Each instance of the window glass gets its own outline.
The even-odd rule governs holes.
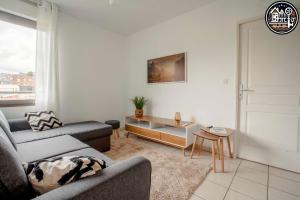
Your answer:
[[[35,96],[35,84],[36,50],[36,29],[28,26],[28,19],[24,19],[24,25],[22,25],[22,18],[15,16],[16,19],[14,24],[14,19],[10,17],[10,20],[4,20],[0,15],[0,104],[9,104],[9,101],[14,101],[17,105],[18,101],[23,104],[25,101],[30,102],[28,101],[34,102]]]

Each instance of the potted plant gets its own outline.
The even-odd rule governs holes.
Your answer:
[[[140,97],[137,96],[133,98],[132,101],[136,108],[135,112],[135,116],[138,118],[144,117],[143,116],[143,108],[145,104],[146,106],[147,100],[146,101],[145,97],[142,96]]]

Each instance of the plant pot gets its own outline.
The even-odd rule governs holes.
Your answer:
[[[138,118],[142,118],[143,116],[143,109],[136,109],[135,112],[135,116]]]

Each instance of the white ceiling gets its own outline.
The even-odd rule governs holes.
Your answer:
[[[124,35],[128,35],[139,31],[147,27],[152,26],[161,22],[172,18],[183,13],[207,4],[215,0],[113,0],[116,2],[112,6],[109,4],[109,0],[51,0],[56,3],[57,3],[62,10],[76,17],[89,20],[107,29]]]

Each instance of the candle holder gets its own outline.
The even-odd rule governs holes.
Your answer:
[[[180,112],[176,112],[175,115],[175,121],[178,123],[180,123],[181,119],[181,115]]]

